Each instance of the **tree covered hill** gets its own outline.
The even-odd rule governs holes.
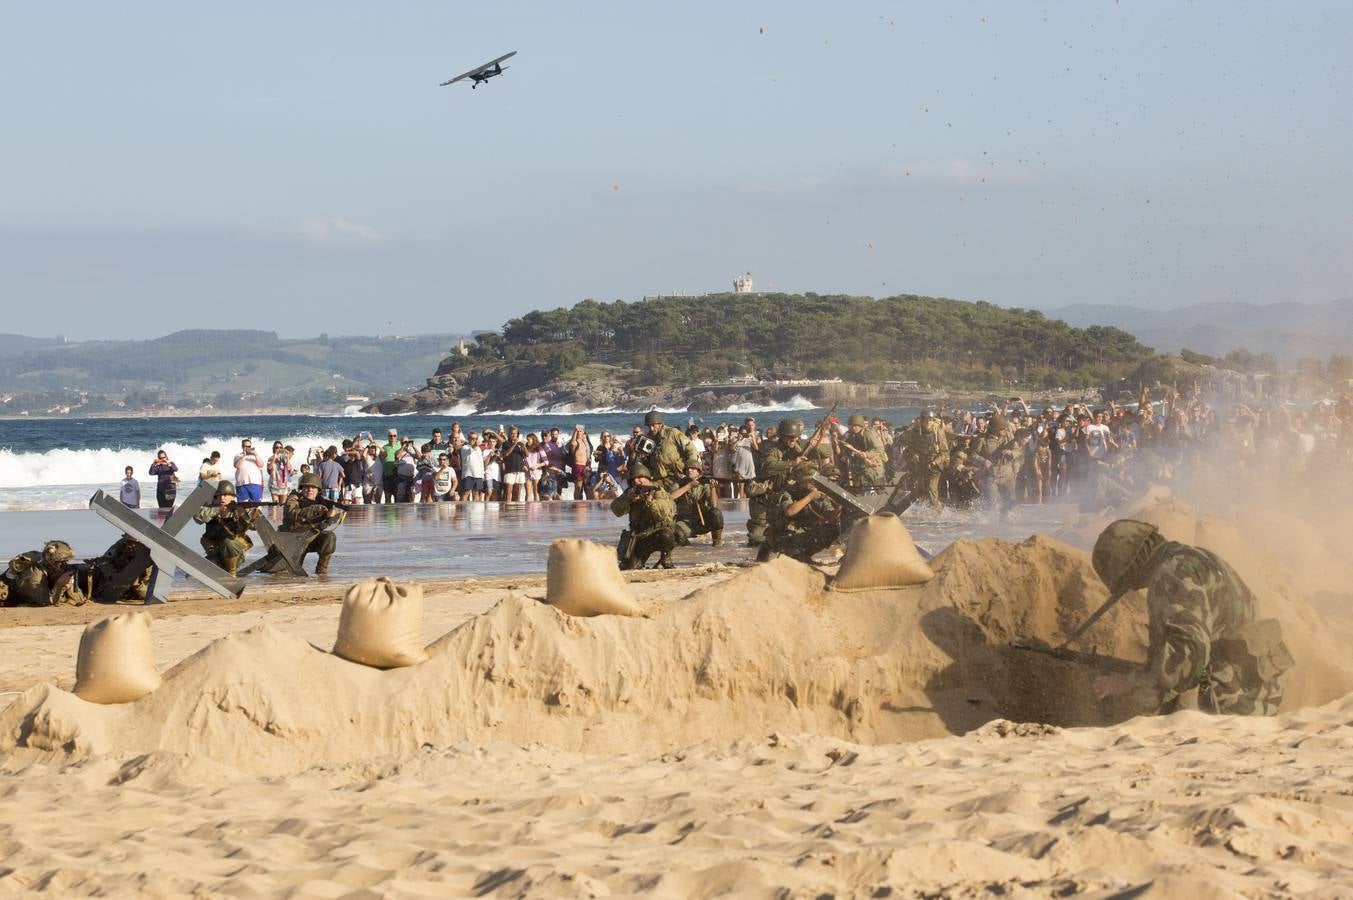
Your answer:
[[[1009,309],[987,303],[904,295],[879,299],[840,295],[762,293],[659,297],[631,303],[584,300],[571,308],[532,312],[507,322],[500,333],[479,334],[468,358],[449,357],[438,371],[442,375],[491,362],[537,366],[552,379],[594,362],[629,368],[637,385],[693,381],[750,374],[781,374],[863,381],[914,380],[953,387],[988,387],[1011,381],[1047,388],[1097,384],[1122,375],[1150,355],[1150,350],[1121,329],[1097,326],[1075,328],[1031,310]]]
[[[7,342],[8,352],[0,351],[0,391],[66,402],[71,391],[112,400],[134,399],[138,405],[195,400],[226,408],[256,405],[340,405],[347,394],[372,395],[407,389],[425,378],[426,372],[441,360],[457,338],[447,334],[410,337],[321,337],[308,339],[282,339],[272,331],[198,329],[181,331],[151,340],[66,342],[45,341],[35,349],[21,341]]]

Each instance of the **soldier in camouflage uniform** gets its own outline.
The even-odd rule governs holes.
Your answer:
[[[300,559],[312,553],[317,554],[315,574],[319,576],[327,575],[331,557],[336,552],[337,536],[327,527],[336,519],[340,524],[345,514],[344,510],[318,499],[322,484],[319,474],[311,472],[300,477],[297,491],[289,494],[283,508],[283,521],[280,531],[291,533],[307,533],[310,537]],[[282,571],[284,563],[281,554],[271,548],[259,567],[260,571],[271,573]]]
[[[993,416],[987,433],[979,438],[973,449],[973,455],[980,458],[987,474],[983,488],[984,493],[996,499],[1003,510],[1014,505],[1016,498],[1016,480],[1019,462],[1019,443],[1004,415],[998,413]]]
[[[836,541],[841,533],[840,512],[811,479],[817,468],[815,462],[805,459],[794,463],[789,476],[776,495],[769,511],[769,522],[757,561],[766,561],[774,554],[783,554],[806,563],[811,562],[813,556]]]
[[[849,484],[856,493],[871,493],[884,486],[887,481],[886,473],[887,451],[877,429],[870,428],[865,416],[857,413],[850,416],[848,421],[849,431],[840,439],[848,475]]]
[[[1241,715],[1276,715],[1282,698],[1281,675],[1294,663],[1274,619],[1256,621],[1256,600],[1247,586],[1228,564],[1207,550],[1165,540],[1153,525],[1135,520],[1120,520],[1109,525],[1096,542],[1092,559],[1094,568],[1113,593],[1145,588],[1149,617],[1149,648],[1147,664],[1138,672],[1128,675],[1102,675],[1094,687],[1101,699],[1119,695],[1135,714],[1167,713],[1181,707],[1187,692],[1197,690],[1197,707],[1204,712]]]
[[[118,590],[118,576],[147,549],[143,544],[128,535],[124,534],[98,558],[89,561],[81,570],[80,579],[90,593],[90,598],[99,603],[114,603],[122,601],[145,601],[153,568],[149,562],[139,571],[132,574],[122,587]]]
[[[939,509],[943,504],[940,494],[941,477],[950,460],[948,440],[943,423],[927,409],[922,411],[910,433],[906,454],[908,479],[912,490],[923,488],[927,500],[932,508]]]
[[[619,568],[623,570],[644,568],[649,557],[656,551],[660,554],[658,565],[664,568],[673,568],[671,554],[678,542],[675,504],[668,493],[655,485],[650,471],[644,465],[636,465],[630,474],[630,483],[625,493],[611,501],[610,508],[615,516],[629,516],[629,527],[623,531],[617,549]]]
[[[969,507],[982,494],[976,480],[976,470],[969,462],[969,453],[963,449],[955,449],[949,458],[944,474],[947,491],[948,502],[956,506]]]
[[[779,424],[775,443],[762,448],[758,479],[748,485],[748,546],[759,546],[763,541],[768,523],[770,506],[786,480],[791,464],[802,452],[800,440],[804,427],[802,420],[784,419]]]
[[[700,480],[699,474],[689,469],[686,477],[671,496],[675,502],[676,536],[679,545],[686,546],[694,536],[710,533],[712,546],[721,546],[724,523],[722,511],[718,508],[716,495],[711,485]]]
[[[247,532],[254,528],[258,512],[258,506],[251,510],[242,509],[235,505],[237,493],[232,481],[222,480],[218,483],[214,496],[214,505],[204,507],[194,514],[194,521],[206,525],[201,541],[206,558],[227,572],[234,577],[252,543]]]
[[[661,413],[655,410],[646,413],[644,421],[649,430],[649,436],[655,443],[654,449],[640,461],[651,471],[653,482],[665,491],[673,491],[687,470],[694,469],[698,476],[702,469],[702,461],[689,437],[678,428],[668,428]]]
[[[29,551],[11,559],[8,567],[0,576],[6,590],[8,604],[34,606],[83,605],[88,599],[82,590],[77,578],[77,568],[70,563],[74,553],[65,541],[53,540],[46,543],[41,551]]]

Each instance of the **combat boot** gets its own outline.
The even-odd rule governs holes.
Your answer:
[[[671,552],[663,552],[660,556],[657,566],[666,569],[670,569],[674,568],[674,564],[671,558]]]
[[[315,571],[315,575],[320,576],[328,575],[328,569],[330,560],[333,554],[328,552],[327,554],[320,554],[318,557]]]
[[[237,573],[239,558],[234,556],[228,556],[224,558],[222,567],[227,574],[231,577],[237,577]]]
[[[711,545],[715,547],[721,546],[722,540],[722,530],[716,530],[711,533]]]

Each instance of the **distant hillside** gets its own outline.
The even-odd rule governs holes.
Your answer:
[[[146,341],[57,342],[11,335],[0,338],[0,392],[67,404],[71,395],[115,401],[133,396],[137,404],[194,402],[219,407],[341,405],[347,395],[377,396],[412,388],[448,353],[458,338],[452,334],[409,337],[327,337],[296,340],[279,338],[274,332],[255,330],[203,330],[182,331]],[[17,352],[3,353],[3,347],[17,348]]]
[[[469,403],[486,410],[549,406],[580,409],[601,407],[638,408],[681,401],[686,393],[672,389],[720,380],[842,379],[852,382],[912,382],[952,388],[994,388],[1017,384],[1035,388],[1082,387],[1120,377],[1150,355],[1150,350],[1121,329],[1094,326],[1079,330],[1035,311],[1005,309],[991,304],[906,295],[878,299],[840,295],[764,293],[658,297],[632,303],[584,301],[568,309],[538,310],[506,322],[501,333],[480,333],[467,356],[453,355],[444,360],[422,390],[372,405],[383,412],[400,412]]]
[[[1219,303],[1196,304],[1169,311],[1152,310],[1120,305],[1080,304],[1048,310],[1047,315],[1081,327],[1090,324],[1110,325],[1128,332],[1160,351],[1172,352],[1187,349],[1220,357],[1235,349],[1272,353],[1283,365],[1290,366],[1303,357],[1326,359],[1331,355],[1353,353],[1353,299],[1342,299],[1323,304],[1278,303],[1266,305]]]
[[[11,356],[59,345],[61,341],[54,339],[35,338],[14,334],[0,334],[0,358]]]

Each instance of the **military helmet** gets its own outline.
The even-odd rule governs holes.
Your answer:
[[[44,546],[42,553],[44,563],[51,565],[64,563],[73,558],[74,554],[69,544],[60,540],[49,540]]]
[[[659,425],[664,424],[664,418],[661,412],[657,410],[651,410],[645,414],[644,423],[646,426]]]
[[[302,489],[309,487],[322,488],[322,480],[318,474],[311,472],[302,475],[299,480],[298,486]]]
[[[777,432],[780,437],[786,438],[797,437],[801,435],[804,429],[804,424],[802,420],[788,418],[781,421],[778,426]]]
[[[867,426],[868,422],[866,417],[862,414],[856,413],[850,416],[848,420],[848,425],[851,427],[860,426],[862,427]]]
[[[214,496],[218,498],[222,496],[237,496],[237,491],[233,483],[228,480],[220,480],[217,485]]]
[[[1095,544],[1092,555],[1092,565],[1107,587],[1114,593],[1133,587],[1140,576],[1140,567],[1163,540],[1156,526],[1137,520],[1123,519],[1111,523],[1101,534]]]
[[[992,416],[989,427],[989,431],[993,433],[1003,433],[1010,427],[1007,419],[1004,414],[997,412]]]
[[[643,478],[652,479],[652,474],[649,468],[645,465],[639,464],[633,467],[630,473],[631,480],[638,478]]]
[[[791,477],[795,480],[801,482],[805,482],[818,472],[818,467],[816,463],[806,458],[794,462],[791,471]]]

